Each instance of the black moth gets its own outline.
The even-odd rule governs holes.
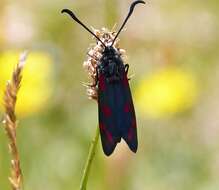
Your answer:
[[[114,46],[115,41],[125,25],[129,18],[131,16],[136,5],[140,3],[145,4],[145,2],[139,0],[132,3],[128,14],[119,30],[110,44],[106,44],[94,33],[77,18],[73,12],[68,9],[63,9],[61,13],[66,13],[71,16],[73,20],[74,20],[82,26],[96,38],[100,42],[103,49],[102,56],[98,61],[96,68],[95,83],[90,86],[93,87],[97,87],[98,95],[99,130],[100,130],[102,145],[104,153],[108,156],[113,152],[116,146],[121,140],[122,137],[125,140],[129,147],[133,152],[137,151],[138,144],[137,135],[137,127],[135,113],[130,89],[127,76],[129,67],[128,63],[124,65],[120,51]]]

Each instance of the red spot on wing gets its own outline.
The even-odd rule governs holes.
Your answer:
[[[127,113],[131,111],[131,105],[128,103],[126,103],[124,107],[124,111]]]
[[[111,133],[107,130],[106,126],[102,123],[99,124],[100,130],[102,130],[102,131],[106,137],[108,141],[112,144],[114,143],[114,141]]]
[[[133,128],[129,128],[128,135],[128,140],[131,141],[134,135],[134,131]]]
[[[104,124],[100,123],[99,124],[99,128],[102,130],[106,129],[105,128]]]
[[[130,112],[134,113],[134,107],[132,103],[133,102],[129,103],[129,102],[124,105],[124,110],[126,113]]]
[[[107,131],[106,136],[107,134],[107,138],[110,143],[114,143],[113,138],[111,133]]]
[[[102,108],[102,110],[104,114],[106,117],[110,117],[112,115],[112,111],[111,111],[110,107],[106,106],[108,105],[103,105]]]
[[[102,92],[103,91],[106,89],[106,86],[103,74],[102,73],[99,77],[99,88]]]
[[[134,119],[132,119],[131,126],[132,128],[136,128],[136,120]]]
[[[123,79],[123,84],[124,86],[128,86],[129,85],[127,76],[124,74]]]
[[[136,127],[136,121],[137,120],[133,119],[131,121],[131,126],[128,131],[128,140],[130,140],[130,141],[135,137],[136,129],[137,125]]]

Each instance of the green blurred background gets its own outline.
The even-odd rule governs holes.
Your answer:
[[[219,29],[218,25],[219,15],[219,2],[215,0],[203,1],[192,0],[188,1],[174,0],[155,0],[147,1],[146,5],[137,7],[125,30],[120,36],[120,47],[127,51],[127,57],[126,62],[130,64],[129,74],[134,75],[130,83],[132,89],[136,112],[138,125],[139,148],[137,154],[132,154],[124,142],[120,143],[111,157],[104,156],[100,142],[89,180],[88,189],[121,190],[219,190],[219,184],[219,73]],[[6,80],[10,78],[13,67],[17,62],[19,53],[26,49],[30,51],[18,100],[17,113],[19,118],[18,141],[25,186],[25,190],[63,190],[78,189],[83,167],[88,153],[89,143],[94,135],[97,124],[97,105],[95,101],[89,100],[86,95],[86,90],[81,83],[89,80],[82,66],[83,62],[86,58],[87,49],[94,40],[87,32],[60,12],[62,8],[71,8],[89,26],[99,29],[103,27],[112,28],[116,22],[120,26],[128,10],[131,0],[98,0],[76,1],[56,0],[50,1],[38,0],[32,1],[22,0],[16,1],[0,0],[0,90],[1,100]],[[0,134],[0,190],[9,190],[10,159],[5,132],[1,127]],[[3,110],[0,116],[3,117]]]

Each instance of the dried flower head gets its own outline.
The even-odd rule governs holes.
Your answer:
[[[87,55],[87,59],[84,63],[83,65],[86,70],[87,70],[88,74],[91,79],[91,84],[94,84],[97,75],[96,70],[97,66],[100,64],[100,60],[102,56],[104,49],[104,48],[103,44],[99,41],[97,40],[96,44],[92,44],[88,51]],[[112,43],[116,35],[116,33],[114,30],[112,31],[107,30],[109,29],[103,28],[101,30],[93,29],[93,31],[97,36],[106,46],[110,46]],[[98,91],[97,87],[87,86],[87,93],[89,98],[92,99],[97,100],[98,96],[97,89]],[[125,51],[124,49],[120,49],[119,46],[119,39],[117,38],[113,46],[113,47],[117,49],[122,57],[124,57]]]

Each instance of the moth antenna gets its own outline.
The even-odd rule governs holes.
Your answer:
[[[68,9],[64,9],[60,12],[63,13],[67,13],[70,17],[84,28],[90,33],[99,41],[101,42],[104,47],[106,47],[106,46],[100,38],[95,34],[85,25],[79,20],[71,10]]]
[[[138,1],[135,1],[131,4],[128,15],[126,17],[123,23],[115,37],[111,45],[112,46],[113,46],[115,41],[122,30],[126,24],[129,18],[132,14],[136,5],[140,3],[145,4],[145,2],[140,0],[136,0]]]

